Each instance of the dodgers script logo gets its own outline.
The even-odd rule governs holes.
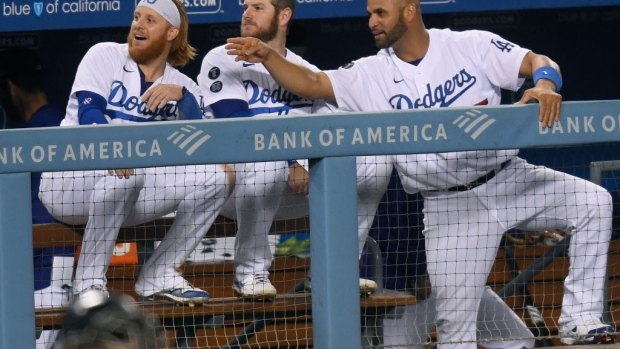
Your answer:
[[[389,102],[393,109],[397,110],[406,109],[413,109],[413,104],[410,98],[402,94],[398,94],[390,98]]]
[[[257,104],[284,104],[280,107],[270,107],[258,113],[269,113],[288,114],[288,110],[298,108],[311,107],[314,103],[283,89],[279,86],[272,91],[268,88],[262,89],[253,81],[249,80],[244,80],[243,82],[247,92],[251,89],[251,96],[248,102],[250,106]]]
[[[464,69],[443,83],[433,88],[430,84],[426,84],[426,92],[423,96],[412,102],[410,98],[402,94],[395,95],[390,98],[389,102],[393,109],[416,109],[421,108],[444,107],[450,106],[453,103],[477,82],[477,78],[469,73]],[[402,81],[394,81],[398,83]]]
[[[422,97],[416,100],[414,104],[414,108],[431,108],[436,106],[443,107],[449,106],[474,85],[477,80],[475,76],[470,75],[464,68],[451,79],[438,86],[432,88],[430,84],[427,84],[427,93]]]
[[[128,96],[128,91],[121,81],[114,81],[112,84],[110,94],[107,101],[109,105],[119,108],[128,113],[116,112],[116,115],[112,118],[118,118],[135,121],[161,120],[175,118],[178,114],[178,108],[177,104],[168,103],[163,108],[152,111],[146,109],[146,102],[142,102],[139,96]]]

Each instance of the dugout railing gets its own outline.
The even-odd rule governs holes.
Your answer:
[[[33,263],[30,257],[32,248],[29,172],[144,167],[206,163],[229,163],[312,158],[310,170],[310,221],[313,231],[311,250],[311,267],[313,271],[313,347],[329,349],[360,348],[360,301],[357,288],[358,271],[356,221],[355,155],[368,155],[441,152],[463,150],[502,149],[612,142],[620,140],[620,101],[563,102],[562,120],[553,128],[542,128],[537,121],[538,105],[532,105],[397,111],[385,113],[359,113],[281,118],[273,117],[259,119],[184,121],[139,125],[66,127],[0,131],[0,278],[0,347],[30,347],[35,339],[33,288],[33,279],[23,276],[32,274]]]

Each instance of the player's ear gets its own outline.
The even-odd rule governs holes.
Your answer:
[[[289,22],[292,20],[292,15],[293,13],[291,9],[292,8],[286,8],[282,9],[279,14],[279,22],[280,26],[287,27]]]
[[[168,29],[167,36],[167,41],[173,41],[179,34],[179,29],[176,27],[172,26]]]
[[[415,18],[418,13],[418,8],[415,3],[416,2],[409,2],[403,9],[403,16],[406,20],[411,21]]]

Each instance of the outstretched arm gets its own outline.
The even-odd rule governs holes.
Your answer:
[[[236,61],[242,60],[251,63],[262,63],[276,81],[276,82],[287,90],[299,96],[309,99],[324,99],[335,103],[336,99],[331,82],[326,74],[322,72],[314,72],[302,66],[290,62],[266,44],[255,38],[231,38],[227,40],[228,44],[226,47],[229,55],[235,56]]]
[[[529,78],[534,78],[535,83],[535,87],[525,91],[522,98],[517,104],[523,104],[533,99],[538,100],[540,105],[539,120],[542,124],[550,127],[554,122],[559,120],[561,108],[562,96],[558,93],[562,84],[562,79],[559,70],[559,66],[552,60],[545,56],[529,52],[524,58],[519,71],[520,77]]]

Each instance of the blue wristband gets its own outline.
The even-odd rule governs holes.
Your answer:
[[[298,162],[295,160],[287,160],[287,163],[289,167]]]
[[[538,68],[534,73],[533,76],[534,85],[541,79],[546,79],[554,83],[556,87],[556,92],[560,91],[562,87],[562,76],[557,70],[552,67],[548,66]]]

